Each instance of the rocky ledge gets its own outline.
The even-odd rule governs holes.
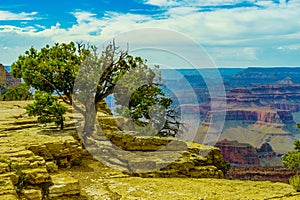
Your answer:
[[[228,166],[226,162],[223,158],[220,149],[213,147],[185,141],[175,138],[148,137],[146,136],[137,136],[132,133],[114,132],[106,135],[99,135],[93,138],[90,138],[86,146],[87,150],[96,158],[107,165],[120,170],[130,175],[144,177],[183,177],[206,178],[223,178]]]
[[[0,199],[20,199],[40,200],[45,198],[50,199],[59,199],[64,196],[78,196],[80,193],[79,184],[78,180],[71,177],[66,174],[60,174],[58,171],[59,168],[71,167],[72,165],[79,164],[82,148],[78,141],[77,141],[71,136],[54,136],[40,135],[32,129],[33,133],[7,132],[0,137]]]

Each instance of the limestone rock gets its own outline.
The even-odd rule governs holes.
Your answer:
[[[9,173],[1,174],[0,177],[0,181],[2,177],[3,178],[8,178],[12,181],[13,185],[17,185],[17,184],[19,181],[19,176],[14,172],[7,172]]]
[[[78,141],[77,141],[71,136],[63,136],[58,139],[54,139],[49,142],[49,140],[45,141],[41,141],[40,144],[31,144],[26,148],[30,150],[36,155],[42,156],[46,161],[57,161],[57,165],[60,167],[69,167],[72,165],[80,162],[80,158],[82,154],[83,151],[81,146]]]
[[[54,158],[47,148],[46,145],[32,145],[27,148],[36,154],[34,155],[38,155],[43,157],[46,161],[49,160],[53,160]]]
[[[10,158],[10,169],[13,171],[17,171],[21,169],[30,169],[37,168],[45,166],[45,162],[43,158],[39,156],[32,156],[30,157],[14,157]]]
[[[11,180],[9,179],[11,178],[5,177],[0,177],[0,199],[6,200],[7,199],[16,200],[18,199],[17,196],[15,188]]]
[[[24,189],[22,192],[22,193],[25,197],[26,198],[29,200],[42,200],[43,197],[42,194],[41,190],[35,189]]]
[[[6,194],[5,195],[1,195],[0,198],[0,200],[19,200],[19,199],[16,195]]]
[[[134,136],[130,134],[125,134],[121,132],[115,132],[111,134],[107,134],[107,136],[113,144],[122,149],[130,151],[155,151],[159,150],[168,151],[178,151],[187,149],[187,144],[183,141],[179,140],[175,138],[150,137],[140,136]]]
[[[51,199],[59,197],[66,196],[71,195],[69,196],[75,195],[79,195],[80,193],[80,189],[78,180],[65,174],[55,174],[57,175],[52,175],[51,178],[54,185],[50,186],[49,189],[49,193],[48,197]]]
[[[45,166],[44,168],[26,169],[21,171],[21,175],[20,176],[30,184],[35,185],[37,185],[43,183],[47,183],[51,182],[51,178]]]
[[[9,167],[8,163],[6,163],[0,162],[0,174],[1,174],[5,173],[9,171]]]
[[[116,169],[120,169],[124,172],[135,176],[148,177],[172,177],[219,178],[223,178],[224,174],[227,170],[227,164],[223,158],[220,149],[214,147],[203,145],[174,138],[166,138],[143,136],[136,136],[130,133],[130,134],[119,132],[107,134],[108,141],[100,141],[96,140],[92,142],[93,146],[87,148],[92,154],[96,158],[105,164]]]
[[[51,162],[46,162],[46,167],[47,171],[51,173],[56,172],[57,172],[58,168],[58,167],[54,162],[50,161]]]

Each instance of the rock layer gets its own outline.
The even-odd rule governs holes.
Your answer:
[[[275,164],[276,163],[281,163],[280,159],[276,153],[274,151],[269,143],[264,143],[260,148],[256,148],[249,144],[245,143],[240,143],[236,141],[230,141],[226,139],[216,143],[216,147],[220,148],[225,160],[233,165],[238,166],[267,166],[271,163]]]
[[[173,138],[148,137],[144,136],[135,136],[131,134],[120,132],[114,132],[104,137],[96,137],[99,139],[90,138],[89,143],[86,147],[93,156],[107,165],[118,169],[124,172],[135,176],[148,177],[172,177],[219,178],[223,178],[227,168],[226,163],[222,156],[220,149],[213,147],[185,141]],[[101,140],[98,138],[104,138]]]

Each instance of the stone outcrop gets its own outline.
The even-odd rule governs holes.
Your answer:
[[[88,144],[86,147],[91,154],[96,158],[107,165],[113,167],[131,175],[145,177],[175,177],[216,178],[223,178],[228,166],[222,156],[221,152],[218,148],[185,141],[174,138],[165,138],[155,137],[137,136],[132,133],[114,132],[97,138],[89,138]]]
[[[255,148],[249,144],[244,143],[240,143],[236,141],[230,141],[225,139],[225,140],[216,143],[216,147],[220,148],[225,160],[230,163],[234,165],[249,165],[258,166],[260,163],[259,157],[257,153]]]
[[[1,63],[0,66],[0,84],[5,84],[6,82],[6,71],[3,65]]]
[[[243,108],[239,109],[230,109],[226,110],[226,113],[225,120],[238,120],[246,122],[244,123],[253,124],[259,122],[267,123],[280,124],[285,123],[295,124],[294,120],[293,122],[293,117],[290,111],[286,110],[282,110],[262,109],[256,109]],[[218,114],[212,113],[216,116]],[[210,115],[210,113],[207,114]]]
[[[14,185],[12,181],[9,177],[6,177],[0,176],[0,199],[3,200],[18,200],[18,196],[15,189]]]
[[[81,157],[83,151],[80,143],[71,136],[65,135],[66,136],[48,135],[42,134],[44,131],[38,131],[35,127],[27,128],[26,131],[18,132],[15,122],[12,124],[7,121],[6,129],[1,130],[0,139],[0,199],[17,199],[21,198],[25,199],[40,200],[46,198],[54,198],[59,199],[60,196],[79,195],[80,191],[78,185],[78,180],[74,179],[66,174],[57,174],[59,168],[67,168],[80,163]],[[21,124],[26,126],[26,119]],[[15,126],[15,129],[10,129],[9,126]],[[51,130],[51,134],[55,134],[55,130]],[[5,120],[9,120],[8,116]],[[22,121],[20,118],[18,121]]]
[[[51,176],[52,182],[54,184],[49,187],[49,191],[48,198],[51,199],[58,199],[62,197],[70,196],[75,195],[79,195],[80,192],[79,181],[76,179],[67,175],[68,174],[56,174]]]
[[[256,148],[249,144],[245,143],[240,143],[237,141],[230,141],[226,139],[223,140],[218,142],[217,142],[215,146],[221,149],[222,154],[225,160],[231,164],[237,166],[266,166],[270,165],[271,162],[273,165],[277,163],[281,163],[280,159],[274,151],[269,143],[266,143],[262,144],[260,148]]]
[[[21,81],[22,80],[18,78],[14,78],[5,68],[1,63],[0,66],[0,83],[1,85],[14,86],[18,85]]]
[[[70,195],[78,195],[80,192],[78,185],[78,181],[66,175],[55,174],[58,168],[54,162],[60,163],[59,155],[58,157],[54,157],[52,161],[46,162],[47,156],[45,160],[42,156],[35,155],[32,151],[20,148],[18,149],[14,148],[6,151],[2,151],[0,162],[0,183],[3,182],[5,186],[4,189],[0,186],[0,191],[7,196],[7,199],[18,199],[18,196],[34,200],[40,200],[46,196],[49,198]],[[56,144],[57,150],[66,155],[66,149],[59,149],[60,145]],[[66,167],[69,165],[58,165],[61,167]],[[2,198],[4,194],[0,194]],[[59,159],[57,162],[55,158]],[[51,173],[55,173],[52,176]]]
[[[27,146],[27,149],[31,151],[36,155],[42,156],[46,161],[55,161],[58,166],[61,167],[71,167],[73,164],[80,163],[80,156],[82,152],[82,148],[78,142],[71,136],[65,136],[63,140],[59,140],[54,143],[52,142],[45,142],[42,144],[31,144]]]
[[[293,176],[297,173],[297,170],[294,170],[286,168],[275,166],[232,166],[229,171],[226,175],[226,178],[231,179],[249,180],[258,181],[269,181],[280,182],[284,182],[288,183],[289,178]],[[300,170],[298,170],[299,174]]]

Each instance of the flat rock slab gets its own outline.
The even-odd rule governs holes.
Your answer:
[[[51,199],[59,197],[66,196],[78,195],[80,194],[80,190],[79,183],[78,179],[76,179],[66,174],[62,173],[63,174],[59,174],[51,175],[52,183],[55,185],[50,186],[49,191],[49,196],[47,196]]]
[[[18,200],[15,188],[10,178],[8,177],[0,177],[0,200]]]

